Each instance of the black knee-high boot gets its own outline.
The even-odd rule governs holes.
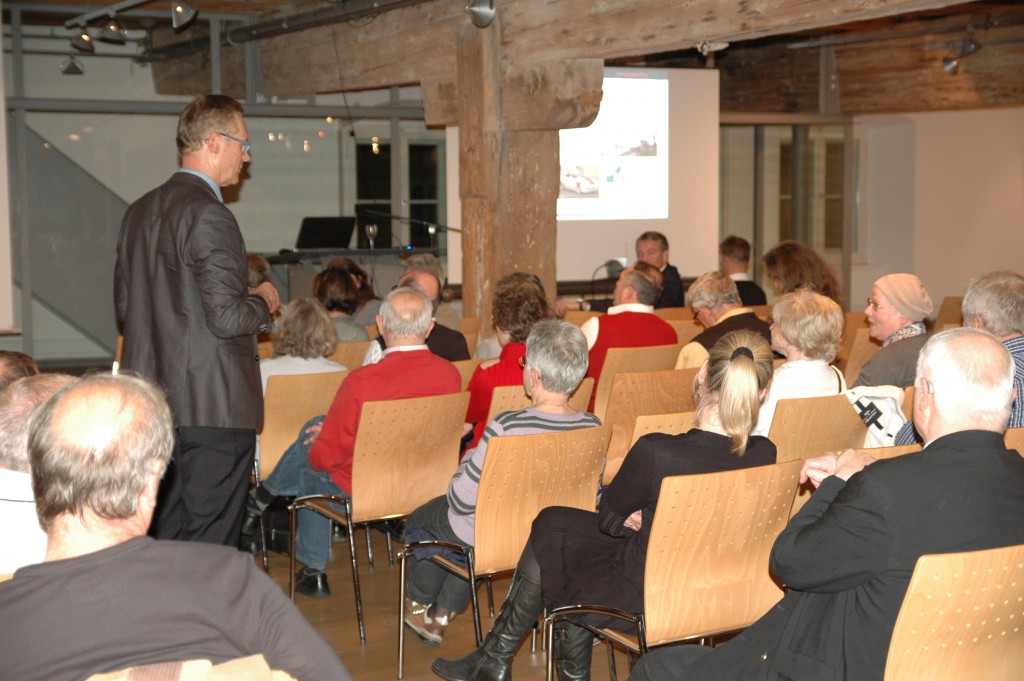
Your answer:
[[[517,572],[513,579],[512,585],[491,630],[480,647],[468,655],[456,660],[436,659],[432,665],[433,671],[449,681],[511,681],[512,660],[521,641],[536,621],[543,608],[540,585],[527,579]]]
[[[588,630],[571,622],[560,620],[553,627],[551,642],[557,675],[559,681],[588,681],[590,677],[593,642],[593,634]]]

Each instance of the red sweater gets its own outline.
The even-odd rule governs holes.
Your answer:
[[[597,339],[589,354],[589,362],[587,374],[595,379],[595,388],[588,410],[593,411],[596,394],[596,381],[599,379],[608,350],[617,347],[643,347],[676,344],[679,338],[672,326],[652,313],[626,311],[612,315],[603,315],[597,318],[599,327]]]
[[[353,452],[362,404],[366,402],[458,393],[461,387],[460,372],[449,362],[424,349],[388,352],[380,362],[353,370],[345,379],[336,394],[324,421],[322,430],[308,455],[313,469],[328,472],[336,484],[347,493],[351,495],[351,485]]]
[[[473,440],[466,450],[476,447],[486,427],[493,391],[495,387],[521,385],[523,381],[523,370],[519,364],[520,358],[525,357],[526,349],[524,344],[511,342],[502,347],[498,363],[486,368],[477,368],[470,381],[467,388],[471,395],[466,419],[466,423],[475,423]]]

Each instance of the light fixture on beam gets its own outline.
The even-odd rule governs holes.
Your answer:
[[[95,52],[95,46],[85,26],[80,26],[75,32],[71,40],[71,46],[82,52],[91,53]]]
[[[183,28],[189,24],[197,15],[197,9],[190,3],[184,0],[176,0],[171,3],[172,25],[174,30],[178,30]]]
[[[114,44],[124,44],[126,39],[124,29],[112,14],[105,23],[97,37],[101,41]]]
[[[74,55],[71,55],[61,63],[60,68],[61,75],[84,75],[84,68],[80,62],[76,59]]]
[[[495,16],[495,11],[494,0],[471,0],[466,9],[470,16],[472,23],[479,28],[484,28],[491,24]]]
[[[959,71],[962,59],[967,56],[976,52],[981,49],[981,45],[969,36],[965,38],[960,47],[959,53],[955,55],[949,55],[943,59],[943,67],[945,71],[951,75],[956,75]]]

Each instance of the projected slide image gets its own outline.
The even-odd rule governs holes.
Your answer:
[[[601,110],[593,124],[586,128],[560,131],[561,172],[558,205],[558,219],[574,220],[654,219],[668,216],[668,79],[661,71],[608,69],[604,78]]]

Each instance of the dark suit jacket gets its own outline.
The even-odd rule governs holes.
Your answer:
[[[115,292],[118,318],[123,322],[122,366],[160,384],[165,390],[177,426],[197,426],[256,429],[262,425],[263,407],[255,334],[269,328],[271,320],[267,304],[261,297],[248,294],[245,246],[234,216],[217,198],[211,187],[202,178],[178,171],[165,183],[130,205],[123,219],[117,249]]]
[[[684,307],[684,293],[679,272],[674,266],[668,263],[662,272],[663,280],[663,289],[660,296],[653,306],[655,309],[669,307]],[[589,300],[590,310],[606,313],[612,305],[612,299]]]
[[[845,482],[835,477],[827,478],[775,541],[770,567],[778,579],[792,589],[777,606],[734,640],[695,660],[678,678],[724,681],[728,679],[792,679],[796,681],[881,681],[894,624],[917,559],[924,554],[970,551],[1024,543],[1024,461],[1016,451],[1006,449],[1000,434],[984,431],[967,431],[939,438],[923,451],[874,463]]]

